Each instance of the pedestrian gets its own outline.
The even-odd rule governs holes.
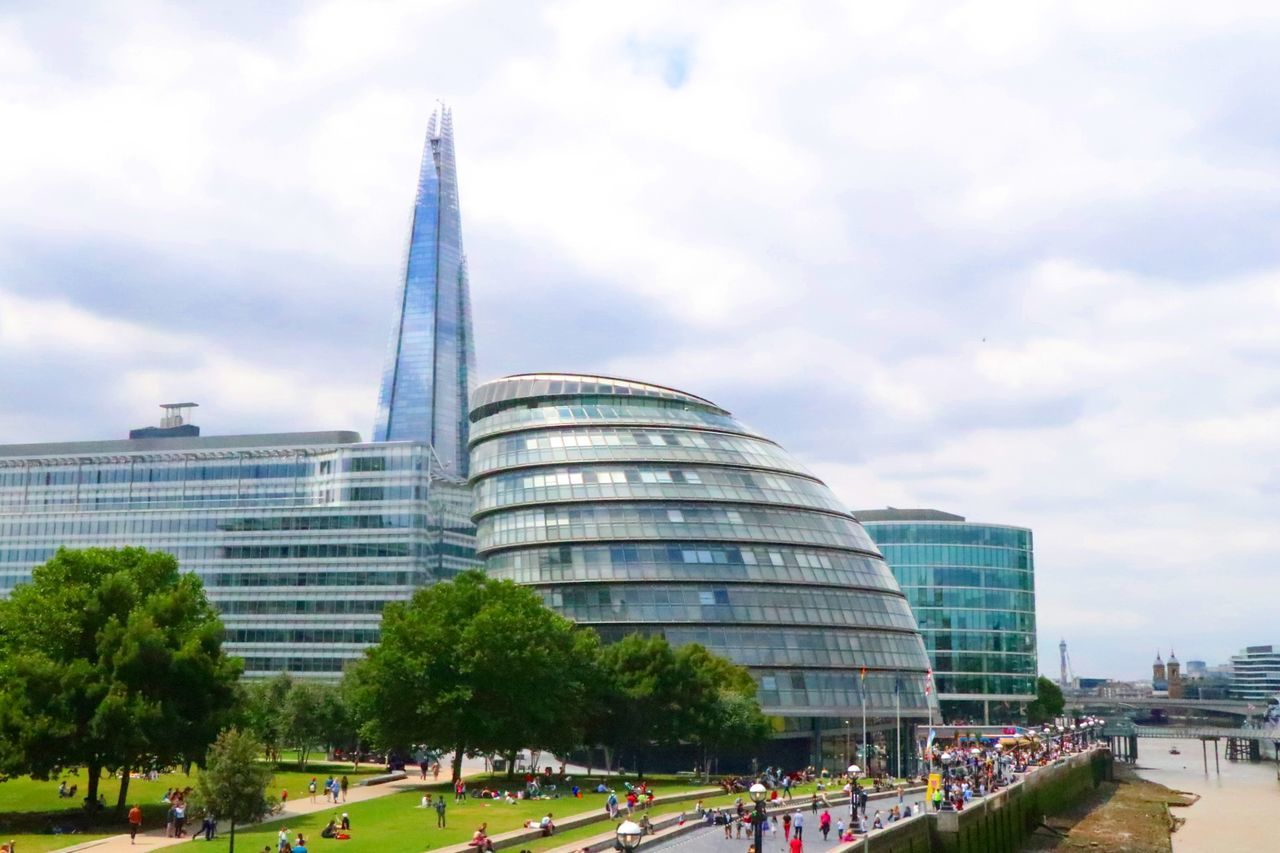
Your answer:
[[[314,803],[317,789],[317,781],[315,777],[312,777],[308,785],[311,802]]]
[[[340,781],[340,789],[343,803],[347,802],[347,797],[349,785],[349,779],[347,775],[343,775]]]
[[[811,799],[811,813],[816,815],[818,812],[819,802],[817,793],[813,793]]]
[[[828,835],[831,828],[831,817],[829,811],[824,810],[819,819],[819,828],[823,836],[824,842],[828,840]]]
[[[802,853],[803,845],[801,838],[798,836],[792,838],[789,843],[790,853]]]
[[[837,841],[839,841],[843,839],[845,825],[843,819],[838,819],[836,823]]]
[[[446,806],[444,798],[442,797],[436,801],[434,806],[437,816],[437,828],[446,828]]]
[[[789,814],[784,814],[782,820],[784,839],[785,843],[790,841],[792,825],[792,816]]]
[[[287,827],[282,827],[278,833],[278,838],[277,849],[278,853],[289,853],[291,846],[289,840],[289,831]]]
[[[129,825],[131,844],[134,844],[136,836],[141,827],[142,819],[142,812],[139,805],[135,804],[130,810],[127,817]]]
[[[794,834],[797,839],[802,838],[803,831],[804,817],[801,809],[797,808],[793,818],[792,824],[794,830]]]

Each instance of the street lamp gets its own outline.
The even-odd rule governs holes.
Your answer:
[[[850,764],[846,770],[850,778],[850,820],[851,828],[857,816],[857,810],[859,798],[858,793],[859,786],[858,779],[862,772],[861,768],[855,764]]]
[[[639,846],[643,833],[642,827],[630,820],[625,820],[617,827],[616,834],[619,849],[630,853]]]
[[[754,835],[755,853],[763,853],[763,825],[765,817],[765,802],[768,792],[764,785],[757,781],[748,790],[750,797],[755,804],[753,816]]]

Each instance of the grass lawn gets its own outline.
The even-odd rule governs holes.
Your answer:
[[[125,821],[114,817],[113,810],[119,791],[119,778],[102,778],[98,791],[106,798],[108,809],[106,813],[90,815],[82,811],[81,802],[88,789],[86,772],[81,770],[50,781],[40,781],[25,777],[16,777],[0,784],[0,841],[19,840],[21,853],[38,853],[63,847],[80,840],[128,831]],[[161,775],[155,782],[134,778],[130,780],[128,798],[130,804],[139,803],[144,809],[144,827],[153,827],[163,823],[167,807],[160,799],[171,788],[194,787],[198,770],[189,776],[180,772]],[[291,797],[306,796],[306,786],[314,774],[322,784],[332,768],[347,774],[353,785],[362,777],[382,772],[378,766],[362,767],[358,775],[347,765],[325,765],[309,765],[308,771],[297,771],[296,766],[277,771],[271,792],[278,797],[282,788],[288,788]],[[60,778],[78,787],[76,799],[59,798],[57,791]],[[75,835],[52,833],[55,827],[79,830]]]
[[[590,793],[579,799],[564,796],[559,799],[522,801],[511,806],[500,800],[469,799],[456,805],[446,783],[345,805],[312,814],[279,819],[237,833],[237,849],[259,853],[266,844],[274,846],[279,828],[287,825],[292,837],[302,831],[313,851],[330,846],[319,834],[331,817],[347,812],[352,821],[352,838],[333,847],[345,853],[412,853],[467,842],[481,822],[488,823],[488,834],[495,835],[521,828],[526,821],[539,818],[550,810],[558,819],[593,811],[602,815],[606,795]],[[436,829],[436,812],[418,807],[424,790],[432,790],[435,796],[443,791],[447,799],[447,829]],[[706,787],[683,780],[650,776],[649,780],[659,795],[674,793]],[[477,788],[487,783],[494,787],[510,786],[504,774],[468,780],[469,788]],[[609,824],[601,821],[582,831],[584,837],[607,831]],[[224,838],[210,853],[228,849]],[[575,837],[566,832],[546,841]],[[615,787],[622,790],[620,781]]]

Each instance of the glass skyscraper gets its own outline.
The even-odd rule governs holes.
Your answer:
[[[690,394],[650,384],[596,376],[536,374],[510,377],[481,385],[473,395],[471,447],[478,552],[491,575],[529,585],[555,610],[613,640],[635,632],[662,634],[674,645],[696,642],[749,668],[758,681],[761,705],[798,744],[790,760],[845,764],[848,738],[857,743],[864,706],[877,744],[893,738],[896,709],[912,723],[927,715],[927,655],[906,599],[868,535],[825,485],[774,442],[746,427],[718,405]]]
[[[929,509],[894,509],[854,511],[884,556],[908,599],[932,659],[943,717],[949,721],[1004,722],[1019,718],[1021,706],[1035,698],[1035,681],[1038,673],[1032,531],[1024,528],[968,522],[961,516]]]
[[[227,652],[244,658],[250,678],[283,671],[324,678],[339,678],[344,665],[378,640],[381,609],[389,601],[405,600],[422,586],[475,566],[470,492],[466,485],[436,477],[437,466],[426,443],[362,443],[353,431],[206,437],[168,437],[107,441],[0,446],[0,596],[30,577],[32,568],[50,558],[59,548],[139,546],[175,555],[183,570],[197,573],[224,623]]]
[[[468,471],[468,433],[467,406],[475,358],[466,261],[463,249],[451,110],[446,107],[431,116],[420,171],[399,304],[381,384],[374,434],[374,441],[413,441],[431,444],[447,474],[464,479]]]

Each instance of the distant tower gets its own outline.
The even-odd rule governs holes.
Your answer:
[[[1172,649],[1167,664],[1167,676],[1168,692],[1169,698],[1182,698],[1184,694],[1184,690],[1183,683],[1180,671],[1180,664]]]
[[[1153,666],[1153,673],[1152,684],[1153,694],[1157,696],[1168,696],[1168,683],[1165,664],[1158,651]]]
[[[468,472],[469,400],[475,360],[467,267],[463,250],[451,111],[446,106],[430,118],[418,184],[400,298],[381,385],[373,440],[429,442],[450,476],[466,478]]]
[[[1069,678],[1067,648],[1067,644],[1064,637],[1060,642],[1059,646],[1060,656],[1060,687],[1066,689],[1069,685]]]

